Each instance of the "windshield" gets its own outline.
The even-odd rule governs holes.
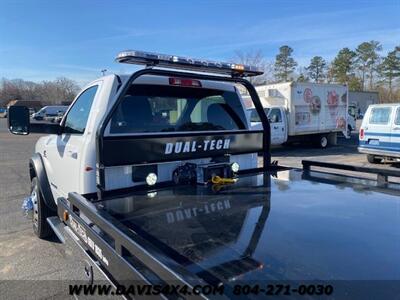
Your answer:
[[[187,131],[234,130],[246,129],[246,121],[242,105],[238,96],[235,92],[201,88],[187,88],[170,86],[152,85],[132,85],[127,94],[119,105],[110,122],[110,133],[166,132]]]
[[[352,106],[349,106],[348,109],[348,114],[353,117],[356,117],[356,107]]]
[[[249,109],[250,113],[250,122],[261,122],[261,121],[257,112],[256,109]],[[264,108],[264,111],[267,116],[268,116],[269,112],[270,109],[268,108]]]

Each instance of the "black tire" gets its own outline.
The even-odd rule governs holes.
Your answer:
[[[322,149],[328,148],[327,147],[329,143],[328,137],[325,135],[321,135],[317,137],[315,142],[316,146]]]
[[[369,163],[376,164],[380,163],[383,160],[379,158],[378,158],[375,156],[371,154],[367,154],[367,159]]]
[[[32,216],[33,228],[34,232],[39,238],[44,239],[48,237],[53,233],[52,229],[48,223],[46,219],[49,217],[54,215],[54,213],[45,203],[40,188],[39,183],[36,177],[33,177],[31,183],[31,194],[33,205],[33,211]]]

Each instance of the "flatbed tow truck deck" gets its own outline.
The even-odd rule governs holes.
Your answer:
[[[400,204],[398,196],[392,195],[383,195],[365,186],[359,186],[359,191],[341,184],[331,185],[301,178],[302,172],[298,170],[277,171],[276,176],[267,173],[244,176],[236,186],[227,186],[216,192],[210,187],[180,187],[173,189],[168,188],[155,191],[156,195],[148,195],[118,198],[110,201],[101,201],[95,204],[97,208],[105,210],[132,231],[146,238],[155,246],[168,252],[192,272],[198,274],[207,273],[224,282],[238,278],[251,281],[260,278],[280,280],[345,279],[375,279],[400,278],[400,244],[400,233],[392,230],[394,225],[400,226],[399,210]],[[246,263],[235,266],[228,263],[241,260],[250,260]],[[317,194],[323,189],[325,193],[316,198],[309,196]],[[379,237],[379,243],[371,236]],[[374,270],[374,274],[369,274],[368,270]],[[345,247],[337,247],[339,242]],[[289,180],[281,179],[287,175]],[[310,245],[310,239],[316,242]],[[329,255],[334,250],[335,256]]]
[[[224,292],[229,298],[236,284],[261,285],[276,282],[297,283],[312,282],[339,283],[343,295],[354,295],[351,282],[362,280],[366,284],[400,280],[400,211],[400,185],[389,182],[384,190],[374,181],[316,171],[296,169],[282,169],[276,171],[242,175],[234,185],[215,186],[183,186],[163,187],[148,191],[138,191],[131,195],[91,202],[76,194],[70,194],[70,203],[62,202],[58,209],[60,218],[69,211],[69,222],[77,222],[76,228],[80,239],[87,246],[88,238],[94,241],[107,241],[110,251],[95,259],[104,264],[104,256],[110,271],[112,264],[119,265],[114,276],[124,276],[122,270],[130,265],[147,276],[146,281],[183,283],[191,285],[206,284],[224,287]],[[356,296],[371,295],[371,289],[364,289],[361,284],[356,291]],[[81,211],[89,217],[91,226],[78,216]],[[133,282],[134,276],[124,274]],[[123,282],[128,278],[119,278],[117,282]],[[103,249],[107,249],[106,245],[99,245]]]

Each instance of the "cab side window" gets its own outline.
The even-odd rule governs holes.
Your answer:
[[[400,125],[400,107],[398,108],[397,108],[395,121],[395,125]]]
[[[272,108],[268,116],[271,123],[278,123],[282,122],[282,117],[280,109]]]
[[[94,99],[98,88],[98,86],[92,86],[83,92],[78,98],[73,105],[68,114],[66,118],[64,129],[64,133],[79,134],[83,134],[85,130],[88,119],[89,113]]]

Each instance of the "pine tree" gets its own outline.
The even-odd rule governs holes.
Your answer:
[[[393,51],[389,52],[387,56],[385,57],[384,58],[382,62],[379,66],[379,73],[382,79],[386,82],[387,82],[389,90],[389,100],[392,100],[393,96],[393,84],[394,80],[400,77],[400,47],[396,47]]]
[[[294,71],[297,64],[291,55],[292,55],[293,49],[290,47],[286,45],[279,47],[279,53],[280,54],[276,55],[276,58],[274,66],[275,76],[277,80],[282,81],[288,81],[289,77],[293,72]]]
[[[373,40],[369,42],[363,42],[357,47],[355,52],[357,56],[355,61],[358,69],[361,73],[361,81],[363,91],[365,87],[366,76],[370,77],[369,78],[369,88],[372,89],[373,85],[373,78],[377,68],[379,57],[378,52],[382,50],[382,47],[380,43]]]
[[[308,72],[309,77],[313,79],[317,83],[322,81],[325,77],[326,65],[326,61],[320,56],[314,56],[311,60],[309,66],[305,68]]]
[[[309,78],[305,75],[303,74],[305,73],[300,73],[300,75],[298,77],[296,81],[299,82],[309,82]]]
[[[334,59],[331,65],[331,70],[330,70],[336,82],[344,84],[348,82],[353,75],[354,71],[354,60],[356,56],[356,53],[348,48],[344,48],[339,51],[337,56]]]

